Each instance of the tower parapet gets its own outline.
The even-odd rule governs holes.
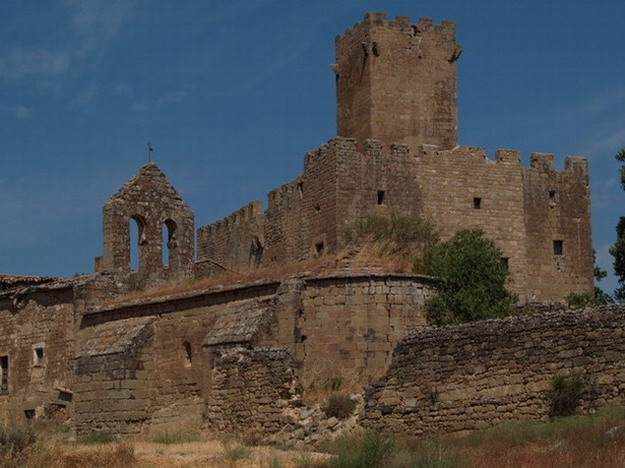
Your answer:
[[[402,143],[414,147],[420,144],[431,144],[446,148],[453,148],[457,143],[457,95],[456,62],[462,50],[455,40],[455,23],[449,20],[436,25],[431,18],[421,18],[417,24],[411,24],[408,16],[398,16],[393,20],[387,20],[384,13],[372,12],[366,14],[363,21],[336,38],[336,62],[332,67],[336,74],[338,109],[338,134],[343,137],[356,138],[359,143],[371,138],[390,143]]]

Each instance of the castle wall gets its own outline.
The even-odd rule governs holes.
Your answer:
[[[530,167],[521,167],[521,153],[509,150],[497,150],[494,160],[488,159],[483,148],[457,147],[451,150],[425,145],[413,152],[405,145],[385,146],[377,140],[366,140],[360,152],[354,139],[336,138],[307,155],[304,171],[301,177],[272,192],[265,221],[264,265],[301,261],[325,253],[335,253],[345,246],[345,230],[372,214],[420,216],[433,222],[445,241],[460,229],[480,228],[500,249],[510,271],[510,289],[519,295],[520,301],[560,301],[571,291],[589,293],[593,292],[590,216],[587,163],[583,158],[568,157],[565,170],[553,170],[553,155],[533,154]],[[230,242],[205,239],[207,244],[214,243],[216,251],[222,251],[232,259],[240,244],[233,235]],[[554,241],[563,241],[563,254],[554,254]],[[238,267],[248,266],[249,262],[243,258]]]
[[[230,270],[237,270],[258,267],[262,260],[265,241],[264,222],[264,213],[261,201],[254,201],[231,215],[215,223],[198,228],[198,257],[199,261],[210,260]]]
[[[553,167],[553,156],[549,154],[533,154],[530,168],[524,169],[524,209],[527,235],[525,240],[528,261],[527,270],[533,274],[527,275],[527,283],[525,290],[530,299],[535,297],[545,301],[559,301],[570,291],[592,293],[594,289],[593,276],[593,256],[591,236],[591,222],[588,171],[588,163],[585,158],[567,157],[564,171],[556,171]],[[554,242],[562,241],[562,253],[556,253]]]
[[[58,411],[65,411],[72,397],[71,390],[74,380],[72,363],[74,348],[74,318],[73,291],[70,286],[53,289],[36,291],[20,295],[5,294],[0,300],[0,374],[4,374],[8,387],[0,390],[0,423],[22,424],[29,418],[44,416],[49,416]],[[8,371],[4,368],[8,363]]]
[[[411,24],[407,16],[399,16],[394,20],[387,20],[384,13],[367,13],[363,21],[336,38],[336,54],[337,62],[333,67],[336,73],[338,109],[338,136],[356,138],[360,145],[368,138],[374,138],[390,143],[403,143],[415,147],[421,144],[434,144],[446,148],[455,147],[457,140],[457,99],[456,62],[461,50],[455,39],[455,22],[445,21],[440,25],[434,24],[430,18],[421,18],[417,24]]]
[[[625,308],[621,305],[586,311],[571,311],[513,317],[508,319],[486,321],[457,326],[417,330],[400,341],[393,354],[392,363],[384,378],[367,390],[365,425],[370,428],[409,435],[459,432],[483,428],[505,420],[528,418],[545,418],[549,412],[548,394],[554,375],[580,375],[585,385],[580,408],[584,413],[607,403],[622,402],[625,395],[625,337],[622,332],[625,322]]]
[[[93,334],[88,329],[87,334],[90,339],[79,347],[76,354],[76,376],[74,414],[74,424],[78,435],[98,431],[104,431],[116,434],[135,434],[141,431],[143,423],[150,418],[152,410],[152,379],[154,375],[154,355],[150,345],[153,338],[153,329],[149,320],[141,318],[122,320],[106,324]]]
[[[525,240],[526,236],[523,175],[520,153],[511,151],[499,151],[495,160],[487,160],[484,148],[460,147],[447,151],[440,151],[436,148],[425,146],[418,158],[417,169],[415,173],[416,183],[421,187],[423,211],[423,216],[436,224],[443,240],[447,240],[459,230],[477,228],[484,230],[486,237],[494,241],[501,250],[504,258],[508,258],[511,282],[509,286],[514,292],[523,293],[526,287],[528,271],[528,263]]]
[[[380,375],[387,368],[392,347],[408,329],[426,324],[420,308],[431,293],[430,279],[405,275],[338,276],[295,278],[281,282],[267,281],[228,289],[224,288],[119,304],[89,311],[83,316],[76,347],[76,424],[79,432],[98,429],[126,433],[171,426],[201,427],[206,410],[215,427],[233,428],[229,406],[241,406],[241,401],[265,404],[270,392],[284,392],[283,378],[294,379],[290,366],[273,347],[285,349],[297,364],[299,375],[309,380],[358,376],[367,377]],[[239,383],[251,376],[258,376],[258,392],[251,387],[250,394],[239,400],[233,396],[243,391]],[[233,365],[229,350],[240,347],[253,348],[248,360]],[[264,361],[262,356],[278,353],[281,357]],[[260,384],[275,375],[277,380],[268,386]],[[271,420],[268,427],[275,429],[278,420]]]
[[[302,313],[298,322],[296,335],[298,343],[296,357],[303,362],[302,378],[306,385],[335,377],[367,379],[380,376],[388,367],[392,350],[401,337],[413,328],[427,326],[423,312],[424,301],[433,294],[429,279],[405,275],[327,277],[312,278],[306,281],[302,297]]]
[[[209,428],[232,434],[251,433],[265,436],[282,431],[294,422],[287,412],[291,402],[299,397],[299,388],[295,361],[288,350],[263,348],[255,349],[233,348],[216,352],[212,370],[212,385],[207,397],[206,421]]]

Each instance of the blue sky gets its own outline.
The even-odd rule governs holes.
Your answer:
[[[220,0],[3,0],[0,4],[0,212],[0,272],[18,274],[68,275],[93,271],[93,258],[102,251],[101,209],[105,201],[146,162],[146,141],[154,145],[153,157],[195,211],[197,227],[218,219],[254,199],[266,200],[266,193],[300,174],[304,155],[335,135],[335,81],[329,66],[334,60],[334,37],[363,18],[365,11],[385,11],[391,18],[396,14],[458,21],[458,40],[465,50],[458,63],[460,144],[486,147],[491,156],[497,148],[521,149],[527,162],[530,152],[553,152],[560,169],[567,154],[590,157],[593,204],[594,243],[602,266],[612,269],[607,249],[614,240],[614,225],[625,212],[625,193],[620,189],[614,155],[625,143],[625,3],[621,0],[574,0],[476,1]],[[609,279],[601,284],[611,291],[615,280]]]

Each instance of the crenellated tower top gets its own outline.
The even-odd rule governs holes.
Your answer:
[[[384,13],[373,12],[365,14],[365,19],[336,38],[336,62],[332,67],[336,74],[338,109],[338,136],[356,138],[361,145],[366,138],[374,138],[389,143],[400,143],[415,147],[420,144],[431,144],[450,149],[457,145],[457,95],[456,62],[462,50],[455,40],[455,23],[449,20],[437,25],[430,18],[421,18],[417,24],[411,24],[408,16],[398,16],[393,20],[387,20]]]

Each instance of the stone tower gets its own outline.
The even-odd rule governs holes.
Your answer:
[[[186,278],[191,274],[194,260],[194,213],[178,193],[155,163],[147,163],[122,188],[107,201],[104,207],[104,255],[96,259],[96,270],[121,275],[132,275],[146,284],[154,283],[161,280]],[[131,248],[138,248],[139,258],[139,267],[133,270],[131,263]],[[138,230],[138,246],[131,246],[131,225],[135,223]]]
[[[385,14],[373,12],[366,15],[363,21],[336,38],[336,62],[332,67],[336,74],[338,109],[338,136],[356,138],[360,145],[368,138],[375,138],[387,144],[402,143],[414,148],[420,144],[432,144],[447,149],[457,145],[457,93],[456,62],[462,50],[455,40],[455,22],[445,21],[440,25],[434,24],[430,18],[421,18],[418,24],[411,24],[407,16],[397,16],[395,20],[385,20]]]

